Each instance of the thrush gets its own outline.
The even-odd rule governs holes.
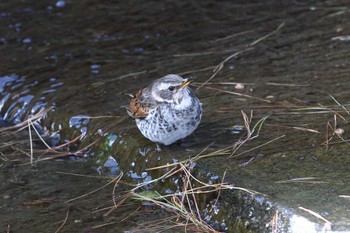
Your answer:
[[[174,74],[170,74],[156,80],[148,86],[138,91],[133,97],[127,109],[128,114],[135,119],[138,128],[145,137],[154,142],[166,145],[169,145],[192,134],[199,124],[202,116],[202,105],[189,86],[191,80],[179,76]]]

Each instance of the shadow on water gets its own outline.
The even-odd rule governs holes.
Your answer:
[[[233,145],[245,136],[241,110],[248,114],[253,111],[252,125],[268,115],[257,138],[242,145],[233,156],[219,156],[203,159],[195,164],[194,173],[205,182],[225,176],[225,182],[260,192],[257,196],[239,191],[223,191],[220,195],[218,212],[209,216],[206,207],[217,197],[207,196],[200,200],[203,216],[218,230],[230,232],[289,232],[348,231],[350,226],[349,205],[349,162],[348,141],[349,123],[349,45],[349,9],[345,1],[300,2],[276,1],[231,2],[199,1],[128,2],[64,1],[49,2],[27,1],[10,1],[0,3],[0,54],[0,126],[6,128],[24,122],[20,127],[0,132],[1,221],[1,231],[25,232],[28,228],[36,232],[50,232],[59,229],[63,232],[115,232],[115,229],[147,232],[144,225],[158,219],[174,216],[157,208],[132,201],[105,217],[106,208],[112,205],[113,187],[109,186],[75,201],[70,200],[98,189],[120,173],[124,173],[123,182],[138,183],[154,179],[163,174],[164,170],[148,171],[149,168],[184,160],[195,156],[209,145],[208,153]],[[131,93],[168,73],[176,73],[195,77],[193,88],[203,103],[204,113],[202,122],[194,134],[177,144],[157,150],[156,145],[143,138],[125,111]],[[182,189],[175,179],[168,183],[150,188],[161,193],[173,193]],[[42,112],[41,118],[33,120],[31,144],[28,129],[18,130],[29,125],[27,118]],[[34,147],[34,166],[30,166],[31,145]],[[123,194],[129,187],[122,185],[116,190]],[[38,133],[53,150],[49,150],[39,138]]]

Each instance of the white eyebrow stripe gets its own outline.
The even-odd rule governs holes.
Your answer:
[[[169,83],[162,83],[159,85],[159,89],[161,90],[165,90],[167,89],[172,85]]]

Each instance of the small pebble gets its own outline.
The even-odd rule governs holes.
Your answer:
[[[145,50],[142,48],[134,48],[134,52],[137,53],[141,53]]]
[[[58,1],[57,1],[55,5],[57,8],[61,8],[65,6],[66,3],[64,2],[66,1],[60,0]]]
[[[102,66],[99,64],[93,64],[89,67],[92,69],[98,69]]]
[[[310,9],[311,11],[315,11],[316,9],[316,7],[315,6],[311,6]]]
[[[336,128],[338,129],[335,129],[334,133],[338,135],[339,136],[343,134],[345,132],[344,129],[340,128]]]
[[[245,87],[245,85],[241,83],[237,83],[235,86],[235,89],[240,90],[244,89]]]
[[[30,38],[24,38],[22,41],[22,43],[27,44],[32,42]]]
[[[346,41],[350,41],[350,35],[344,35],[346,36],[342,36],[332,37],[331,40]]]
[[[337,27],[336,28],[336,32],[339,33],[343,31],[344,30],[343,27],[339,26]]]

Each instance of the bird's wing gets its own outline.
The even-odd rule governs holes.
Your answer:
[[[129,106],[127,107],[127,111],[130,116],[134,118],[146,118],[148,114],[150,109],[157,107],[157,102],[152,98],[149,90],[145,88],[145,89],[138,91],[133,97],[130,102]]]

